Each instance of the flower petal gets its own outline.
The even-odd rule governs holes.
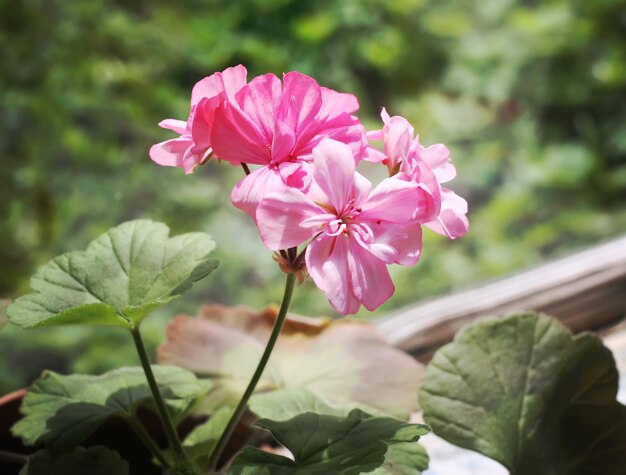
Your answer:
[[[407,222],[412,220],[416,209],[416,194],[417,186],[415,183],[392,177],[383,180],[370,194],[366,202],[362,205],[363,213],[359,216],[359,220],[366,221],[377,221],[401,223]]]
[[[341,114],[354,114],[359,108],[358,99],[353,94],[341,93],[325,87],[321,87],[321,107],[317,116],[319,120],[327,120],[332,119]]]
[[[288,160],[291,153],[294,147],[296,139],[293,129],[283,122],[279,120],[277,120],[275,125],[274,134],[272,142],[271,154],[273,163],[276,163]]]
[[[211,133],[214,120],[217,99],[213,99],[203,98],[192,110],[188,123],[190,126],[191,133],[194,143],[193,149],[195,153],[200,154],[204,153],[211,145]]]
[[[363,151],[361,159],[373,163],[381,163],[387,160],[387,156],[382,152],[372,146],[367,146]]]
[[[351,240],[348,256],[348,264],[353,291],[356,298],[361,301],[366,308],[371,311],[378,307],[393,295],[395,288],[385,263],[372,254],[353,240]]]
[[[379,141],[384,139],[384,132],[381,128],[380,130],[368,131],[367,134],[367,139],[370,141]]]
[[[271,144],[267,142],[262,131],[238,106],[225,103],[216,110],[214,122],[211,134],[211,145],[216,155],[221,159],[229,162],[235,166],[241,163],[256,164],[268,164],[271,158],[270,149]]]
[[[195,169],[201,162],[203,158],[203,155],[194,153],[194,147],[189,147],[184,153],[178,165],[183,168],[185,174],[189,174],[193,173]]]
[[[441,208],[441,188],[434,173],[426,163],[418,159],[412,154],[407,160],[402,163],[401,172],[396,176],[400,179],[405,179],[413,182],[418,185],[415,202],[416,206],[414,220],[420,223],[425,223],[436,219],[440,212]]]
[[[404,228],[404,233],[394,233],[389,240],[390,243],[398,252],[395,258],[394,262],[401,265],[410,266],[416,265],[419,261],[421,256],[422,242],[422,233],[421,224],[413,223]],[[377,240],[381,238],[378,235]]]
[[[361,304],[354,294],[349,277],[350,273],[348,266],[347,257],[349,246],[349,238],[343,235],[332,237],[322,234],[312,241],[307,248],[305,259],[308,272],[314,282],[326,295],[333,308],[344,315],[357,313]]]
[[[469,228],[469,222],[466,216],[468,210],[467,201],[452,191],[444,188],[442,190],[442,208],[437,220],[432,221],[425,224],[428,228],[451,239],[464,236],[467,232]]]
[[[218,72],[199,81],[192,90],[191,101],[192,106],[196,105],[204,98],[210,98],[224,94],[223,100],[234,100],[236,93],[246,84],[247,72],[245,66],[239,65],[237,66],[228,68],[222,72]]]
[[[393,168],[408,157],[412,144],[413,146],[414,129],[405,118],[398,116],[392,116],[385,124],[384,129],[385,152],[389,160],[389,166]]]
[[[307,162],[298,161],[294,162],[284,162],[278,165],[278,169],[279,173],[283,179],[283,181],[286,185],[300,190],[306,192],[310,185],[311,181],[311,167]]]
[[[168,166],[181,166],[184,153],[193,145],[193,140],[188,136],[183,136],[178,138],[173,139],[156,144],[151,147],[149,153],[151,159],[159,165]]]
[[[385,124],[389,123],[390,117],[387,111],[386,112],[386,108],[383,107],[381,110],[381,117],[383,121],[384,125]]]
[[[231,199],[234,206],[244,211],[256,222],[256,213],[258,205],[262,198],[278,190],[283,190],[285,186],[278,170],[263,166],[252,172],[237,183],[231,193]]]
[[[417,153],[418,158],[424,161],[433,171],[439,183],[445,183],[450,181],[456,177],[456,169],[452,163],[450,157],[450,151],[444,144],[435,144],[425,148],[421,144],[418,148]]]
[[[349,147],[343,143],[330,139],[325,139],[313,150],[314,162],[313,177],[316,183],[328,199],[328,204],[332,205],[338,212],[342,211],[353,196],[355,168],[354,157]]]
[[[271,144],[277,115],[277,111],[282,94],[282,86],[279,78],[273,74],[266,74],[255,78],[247,85],[243,88],[237,97],[237,100],[240,107],[257,126],[262,131],[265,143]]]
[[[279,250],[297,246],[305,242],[319,232],[319,228],[306,224],[306,220],[325,213],[323,209],[316,205],[303,193],[299,190],[283,185],[283,189],[270,194],[260,201],[256,214],[256,220],[262,240],[267,247],[272,250]]]
[[[359,161],[362,157],[364,152],[367,147],[367,139],[365,129],[357,117],[343,113],[331,120],[315,124],[310,129],[303,132],[296,145],[297,155],[305,159],[312,149],[324,139],[329,138],[344,143],[350,147],[355,161]],[[314,131],[313,135],[308,133]]]
[[[372,232],[369,234],[361,235],[355,232],[352,236],[360,245],[386,264],[390,264],[394,262],[398,254],[398,250],[392,245],[392,241],[396,236],[396,232],[405,233],[404,229],[407,225],[401,225],[381,222],[379,223],[370,223],[367,228]]]
[[[390,264],[395,263],[403,265],[416,265],[421,255],[422,239],[422,232],[420,224],[416,223],[400,224],[381,222],[369,223],[369,228],[372,232],[372,238],[368,240],[356,239],[359,244],[375,256],[386,264]],[[354,238],[358,238],[357,234]]]
[[[277,118],[289,125],[297,136],[312,122],[320,109],[322,102],[320,86],[313,78],[294,71],[284,75],[283,82],[284,84],[282,96],[277,113]]]
[[[371,182],[365,177],[356,171],[354,174],[353,191],[354,207],[360,207],[364,203],[365,203],[371,191]]]
[[[187,127],[187,122],[181,120],[171,119],[166,119],[157,124],[162,128],[174,131],[180,135],[185,135]]]

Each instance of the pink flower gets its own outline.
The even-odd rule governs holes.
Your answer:
[[[326,138],[313,149],[312,183],[307,193],[296,188],[284,187],[264,197],[259,204],[256,216],[260,234],[266,246],[273,250],[295,247],[311,239],[306,250],[305,259],[307,270],[316,285],[325,293],[333,307],[342,314],[356,314],[362,303],[369,311],[377,308],[393,294],[394,286],[387,268],[388,264],[414,265],[418,262],[421,251],[421,228],[413,221],[414,207],[411,203],[415,200],[417,185],[411,181],[394,178],[384,179],[373,191],[369,181],[355,171],[355,161],[349,145]]]
[[[390,175],[395,175],[399,170],[402,163],[405,162],[414,151],[418,142],[417,138],[414,138],[414,130],[410,123],[404,118],[399,116],[390,117],[384,107],[381,112],[381,117],[385,125],[382,130],[368,132],[367,136],[369,140],[384,140],[384,153],[377,150],[372,147],[368,147],[368,153],[375,157],[373,161],[382,163],[387,166]]]
[[[387,166],[390,174],[402,179],[414,181],[423,189],[422,202],[417,209],[416,220],[423,223],[432,230],[453,239],[462,236],[467,232],[469,225],[466,215],[468,210],[466,201],[452,191],[440,185],[452,180],[456,175],[456,170],[451,161],[449,148],[442,144],[437,144],[427,147],[420,145],[418,137],[414,135],[414,129],[405,118],[398,116],[390,117],[384,108],[381,114],[384,124],[383,130],[368,133],[369,140],[384,140],[384,154],[370,147],[367,152],[374,161],[381,162]],[[432,200],[428,199],[429,194]]]
[[[358,108],[358,101],[353,95],[341,93],[322,87],[312,78],[297,72],[284,74],[283,83],[274,74],[266,74],[255,78],[238,93],[235,101],[223,103],[216,111],[211,137],[212,146],[218,157],[235,165],[243,163],[261,166],[238,183],[231,196],[233,203],[255,219],[257,206],[260,199],[277,186],[284,184],[293,187],[306,189],[310,182],[310,167],[308,163],[312,160],[312,150],[324,138],[332,138],[348,145],[352,152],[351,161],[359,160],[367,144],[364,128],[356,117],[352,115]]]
[[[244,66],[240,65],[214,74],[199,81],[192,89],[190,114],[187,121],[167,119],[159,123],[160,126],[178,133],[180,137],[153,145],[150,150],[150,158],[159,165],[181,167],[188,174],[193,172],[196,166],[206,161],[212,152],[211,143],[211,132],[213,127],[216,109],[224,102],[234,100],[236,94],[246,83],[247,72]]]
[[[469,228],[469,222],[466,215],[468,211],[468,205],[466,200],[441,184],[452,180],[456,175],[456,170],[450,159],[450,150],[442,144],[436,144],[425,148],[418,143],[414,157],[407,161],[407,169],[416,168],[425,164],[432,170],[440,185],[441,207],[437,218],[424,224],[428,228],[451,239],[464,236]]]

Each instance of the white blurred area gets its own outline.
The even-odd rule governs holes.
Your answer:
[[[619,326],[620,330],[610,334],[604,338],[604,343],[612,352],[616,361],[617,368],[620,374],[620,381],[619,390],[617,398],[622,404],[626,404],[626,320],[621,324]]]
[[[476,452],[460,448],[453,445],[438,437],[433,434],[430,434],[420,439],[420,443],[425,447],[430,458],[429,467],[424,473],[424,475],[508,475],[509,471],[497,462]]]

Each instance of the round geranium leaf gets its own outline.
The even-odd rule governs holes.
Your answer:
[[[426,421],[436,434],[457,445],[478,451],[500,462],[515,475],[529,475],[539,473],[555,475],[596,473],[606,475],[621,474],[626,463],[626,410],[616,399],[618,384],[618,373],[611,353],[598,338],[590,334],[572,335],[568,329],[555,319],[532,313],[522,313],[501,319],[485,321],[468,327],[459,333],[452,342],[438,351],[429,366],[419,395]]]
[[[120,326],[131,328],[139,324],[149,313],[190,289],[193,283],[206,276],[217,267],[217,261],[208,257],[216,243],[205,233],[189,233],[169,238],[169,227],[164,224],[147,220],[136,220],[121,224],[105,233],[90,243],[85,251],[72,252],[56,257],[38,270],[31,280],[31,286],[34,292],[17,299],[6,311],[13,324],[28,328],[49,325],[74,324],[94,324]]]
[[[276,419],[263,418],[257,421],[258,426],[271,432],[278,443],[288,450],[292,458],[250,447],[245,448],[234,460],[229,473],[233,475],[309,475],[318,474],[355,475],[376,470],[378,475],[391,475],[395,473],[420,474],[416,468],[424,464],[425,454],[422,448],[415,448],[418,439],[429,432],[428,426],[397,420],[391,417],[371,415],[360,410],[346,407],[333,407],[309,391],[301,389],[285,389],[266,395],[257,395],[251,406],[252,410]],[[402,463],[408,471],[400,472],[392,470],[394,462]],[[279,409],[283,403],[286,410],[284,414]]]
[[[66,449],[74,447],[84,440],[109,418],[116,417],[129,420],[134,417],[138,407],[144,405],[151,408],[153,404],[152,394],[142,368],[138,367],[124,367],[98,376],[73,374],[63,375],[53,372],[45,372],[32,386],[25,397],[20,410],[24,417],[13,426],[12,431],[14,435],[21,438],[25,445],[43,444],[53,449]],[[211,388],[211,383],[199,379],[189,371],[177,367],[156,365],[152,367],[160,391],[171,414],[176,421],[180,419],[198,397],[206,393]]]

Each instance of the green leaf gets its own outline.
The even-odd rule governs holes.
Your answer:
[[[52,372],[47,372],[35,382],[25,397],[21,407],[21,412],[25,417],[16,423],[12,430],[14,435],[21,438],[26,445],[44,444],[54,449],[74,447],[85,439],[107,419],[111,417],[121,417],[126,419],[134,417],[138,406],[143,404],[152,405],[152,396],[145,375],[141,367],[129,367],[115,370],[99,376],[83,375],[62,375]],[[152,366],[153,371],[161,392],[174,417],[180,418],[196,398],[207,392],[210,386],[208,382],[199,380],[191,373],[183,369],[171,366]]]
[[[332,406],[306,389],[298,388],[288,388],[255,395],[250,399],[249,408],[259,417],[276,421],[286,421],[306,412],[343,417],[347,417],[352,409],[348,406]],[[372,473],[378,475],[418,475],[428,467],[428,457],[424,448],[414,441],[405,443],[395,443],[389,446],[383,464]]]
[[[32,455],[19,473],[21,475],[129,475],[129,466],[117,453],[104,447],[97,446],[89,448],[76,447],[73,451],[64,453],[56,454],[47,450],[41,450]]]
[[[436,434],[457,445],[478,451],[502,463],[515,475],[548,474],[581,474],[594,473],[609,475],[622,473],[626,462],[626,409],[616,401],[618,375],[612,355],[599,339],[589,334],[574,336],[559,322],[547,316],[525,313],[472,325],[460,332],[452,343],[437,351],[429,367],[419,395],[425,418]]]
[[[147,220],[137,220],[124,223],[110,230],[90,243],[85,251],[72,252],[56,257],[38,270],[31,280],[31,286],[34,292],[17,299],[9,308],[7,313],[11,321],[17,325],[29,328],[47,325],[76,324],[90,324],[111,325],[132,328],[151,312],[190,289],[195,282],[206,276],[217,267],[217,261],[207,258],[214,247],[214,241],[205,233],[189,233],[169,238],[169,228],[164,224]]]
[[[424,447],[417,443],[398,443],[390,446],[385,456],[385,460],[382,466],[369,473],[372,475],[420,475],[428,468],[429,462],[429,458]]]
[[[296,475],[333,474],[350,475],[371,471],[383,465],[387,451],[393,445],[416,441],[430,430],[424,425],[412,424],[388,417],[372,416],[358,409],[354,409],[345,414],[343,409],[332,409],[323,402],[315,402],[313,397],[301,391],[289,392],[292,401],[286,409],[289,414],[297,407],[307,408],[311,404],[324,411],[329,410],[333,414],[321,414],[306,412],[287,419],[283,417],[278,420],[261,419],[256,423],[259,427],[269,430],[277,441],[293,454],[294,460],[275,454],[249,447],[244,449],[234,460],[230,470],[232,475]],[[270,401],[277,402],[276,398],[269,400],[257,395],[253,406],[258,410],[274,413],[276,409],[269,409]]]
[[[253,395],[249,402],[249,407],[252,412],[262,419],[269,419],[273,421],[285,421],[307,412],[329,415],[347,416],[354,407],[346,406],[341,407],[337,406],[332,406],[309,390],[302,388],[286,388],[270,392]]]
[[[233,408],[229,407],[223,407],[218,410],[205,422],[199,425],[192,430],[183,441],[183,446],[187,454],[194,464],[207,470],[209,456],[212,452],[228,422],[233,412]]]

